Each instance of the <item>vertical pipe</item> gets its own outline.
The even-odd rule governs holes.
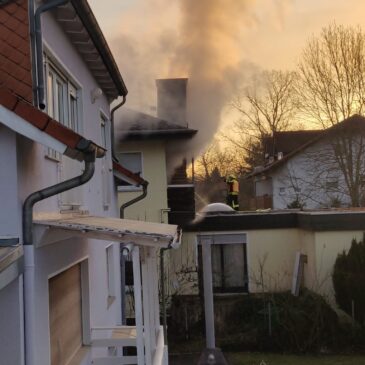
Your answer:
[[[164,339],[164,343],[167,344],[167,321],[166,312],[165,293],[165,289],[164,268],[164,254],[165,248],[160,249],[160,273],[161,293],[161,303],[162,307],[163,323]]]
[[[126,307],[125,288],[125,283],[126,279],[125,270],[125,257],[123,253],[123,249],[124,245],[123,243],[120,243],[119,247],[120,253],[120,270],[121,290],[121,321],[122,325],[126,325]]]
[[[35,354],[35,350],[36,346],[35,342],[36,336],[34,335],[38,332],[36,330],[35,299],[36,294],[35,291],[35,274],[34,251],[34,245],[25,245],[24,248],[25,270],[24,271],[24,309],[25,339],[25,364],[30,365],[36,365]]]
[[[140,257],[139,250],[139,246],[135,246],[132,252],[133,267],[134,287],[135,314],[137,338],[137,359],[138,365],[145,365],[144,354],[144,331],[143,327],[142,306],[141,276]]]
[[[201,240],[202,247],[203,265],[203,274],[204,296],[205,317],[206,333],[206,344],[207,348],[211,349],[215,349],[215,339],[214,316],[213,286],[212,273],[211,248],[211,241],[210,237],[206,237]]]

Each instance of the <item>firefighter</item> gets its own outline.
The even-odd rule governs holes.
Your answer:
[[[225,181],[227,185],[227,205],[231,206],[234,210],[238,211],[239,209],[238,197],[239,193],[239,183],[237,178],[233,175],[228,175]]]

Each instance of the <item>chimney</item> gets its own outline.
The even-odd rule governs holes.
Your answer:
[[[177,124],[184,127],[188,126],[186,113],[187,97],[187,88],[188,78],[178,78],[174,79],[156,79],[157,93],[157,117],[164,120]]]

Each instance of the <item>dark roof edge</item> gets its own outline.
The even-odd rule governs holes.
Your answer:
[[[143,139],[147,139],[150,137],[153,139],[166,136],[171,137],[175,136],[178,137],[184,137],[182,136],[190,137],[194,136],[198,131],[193,129],[180,129],[158,130],[136,130],[126,131],[124,134],[121,130],[121,141],[129,140],[138,139],[136,140]]]
[[[122,96],[127,96],[128,91],[114,58],[102,32],[100,27],[94,15],[90,6],[86,0],[71,0],[72,4],[74,8],[88,32],[102,58],[104,63],[108,70],[118,91],[118,94]]]
[[[356,118],[360,118],[364,119],[365,117],[361,115],[357,114],[353,114],[353,115],[334,125],[326,129],[322,130],[318,135],[314,137],[285,156],[280,160],[278,160],[269,165],[265,167],[261,170],[256,172],[255,171],[247,175],[246,178],[250,178],[261,174],[270,170],[273,170],[281,166],[285,162],[291,158],[299,153],[328,135],[334,131],[339,130],[349,121],[353,121]]]
[[[191,232],[208,232],[231,231],[261,230],[268,229],[283,229],[296,228],[311,231],[347,231],[352,230],[365,231],[365,211],[363,212],[322,212],[319,214],[314,214],[310,212],[286,212],[256,213],[256,212],[241,214],[223,215],[207,216],[199,221],[193,222],[183,227],[184,231]]]

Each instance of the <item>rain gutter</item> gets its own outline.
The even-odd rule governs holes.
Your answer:
[[[115,147],[114,134],[115,136],[114,129],[115,125],[114,124],[114,116],[115,112],[125,104],[126,100],[126,96],[124,94],[123,97],[122,102],[115,106],[111,111],[111,146],[112,158],[115,162],[119,162],[117,157],[116,156]]]
[[[36,62],[37,84],[37,102],[40,109],[44,110],[46,105],[45,100],[44,72],[43,71],[43,49],[42,34],[41,15],[45,12],[49,11],[57,7],[67,4],[71,0],[51,0],[39,6],[36,11],[34,17],[34,23],[35,45]],[[33,25],[33,19],[30,24]],[[33,28],[32,31],[33,34]]]
[[[95,168],[95,162],[96,152],[95,147],[91,147],[91,151],[84,152],[84,156],[85,168],[82,174],[78,176],[35,192],[29,195],[26,199],[23,205],[23,241],[24,245],[32,245],[33,243],[32,231],[33,219],[33,208],[36,203],[50,197],[74,188],[82,185],[89,181],[93,176]]]

